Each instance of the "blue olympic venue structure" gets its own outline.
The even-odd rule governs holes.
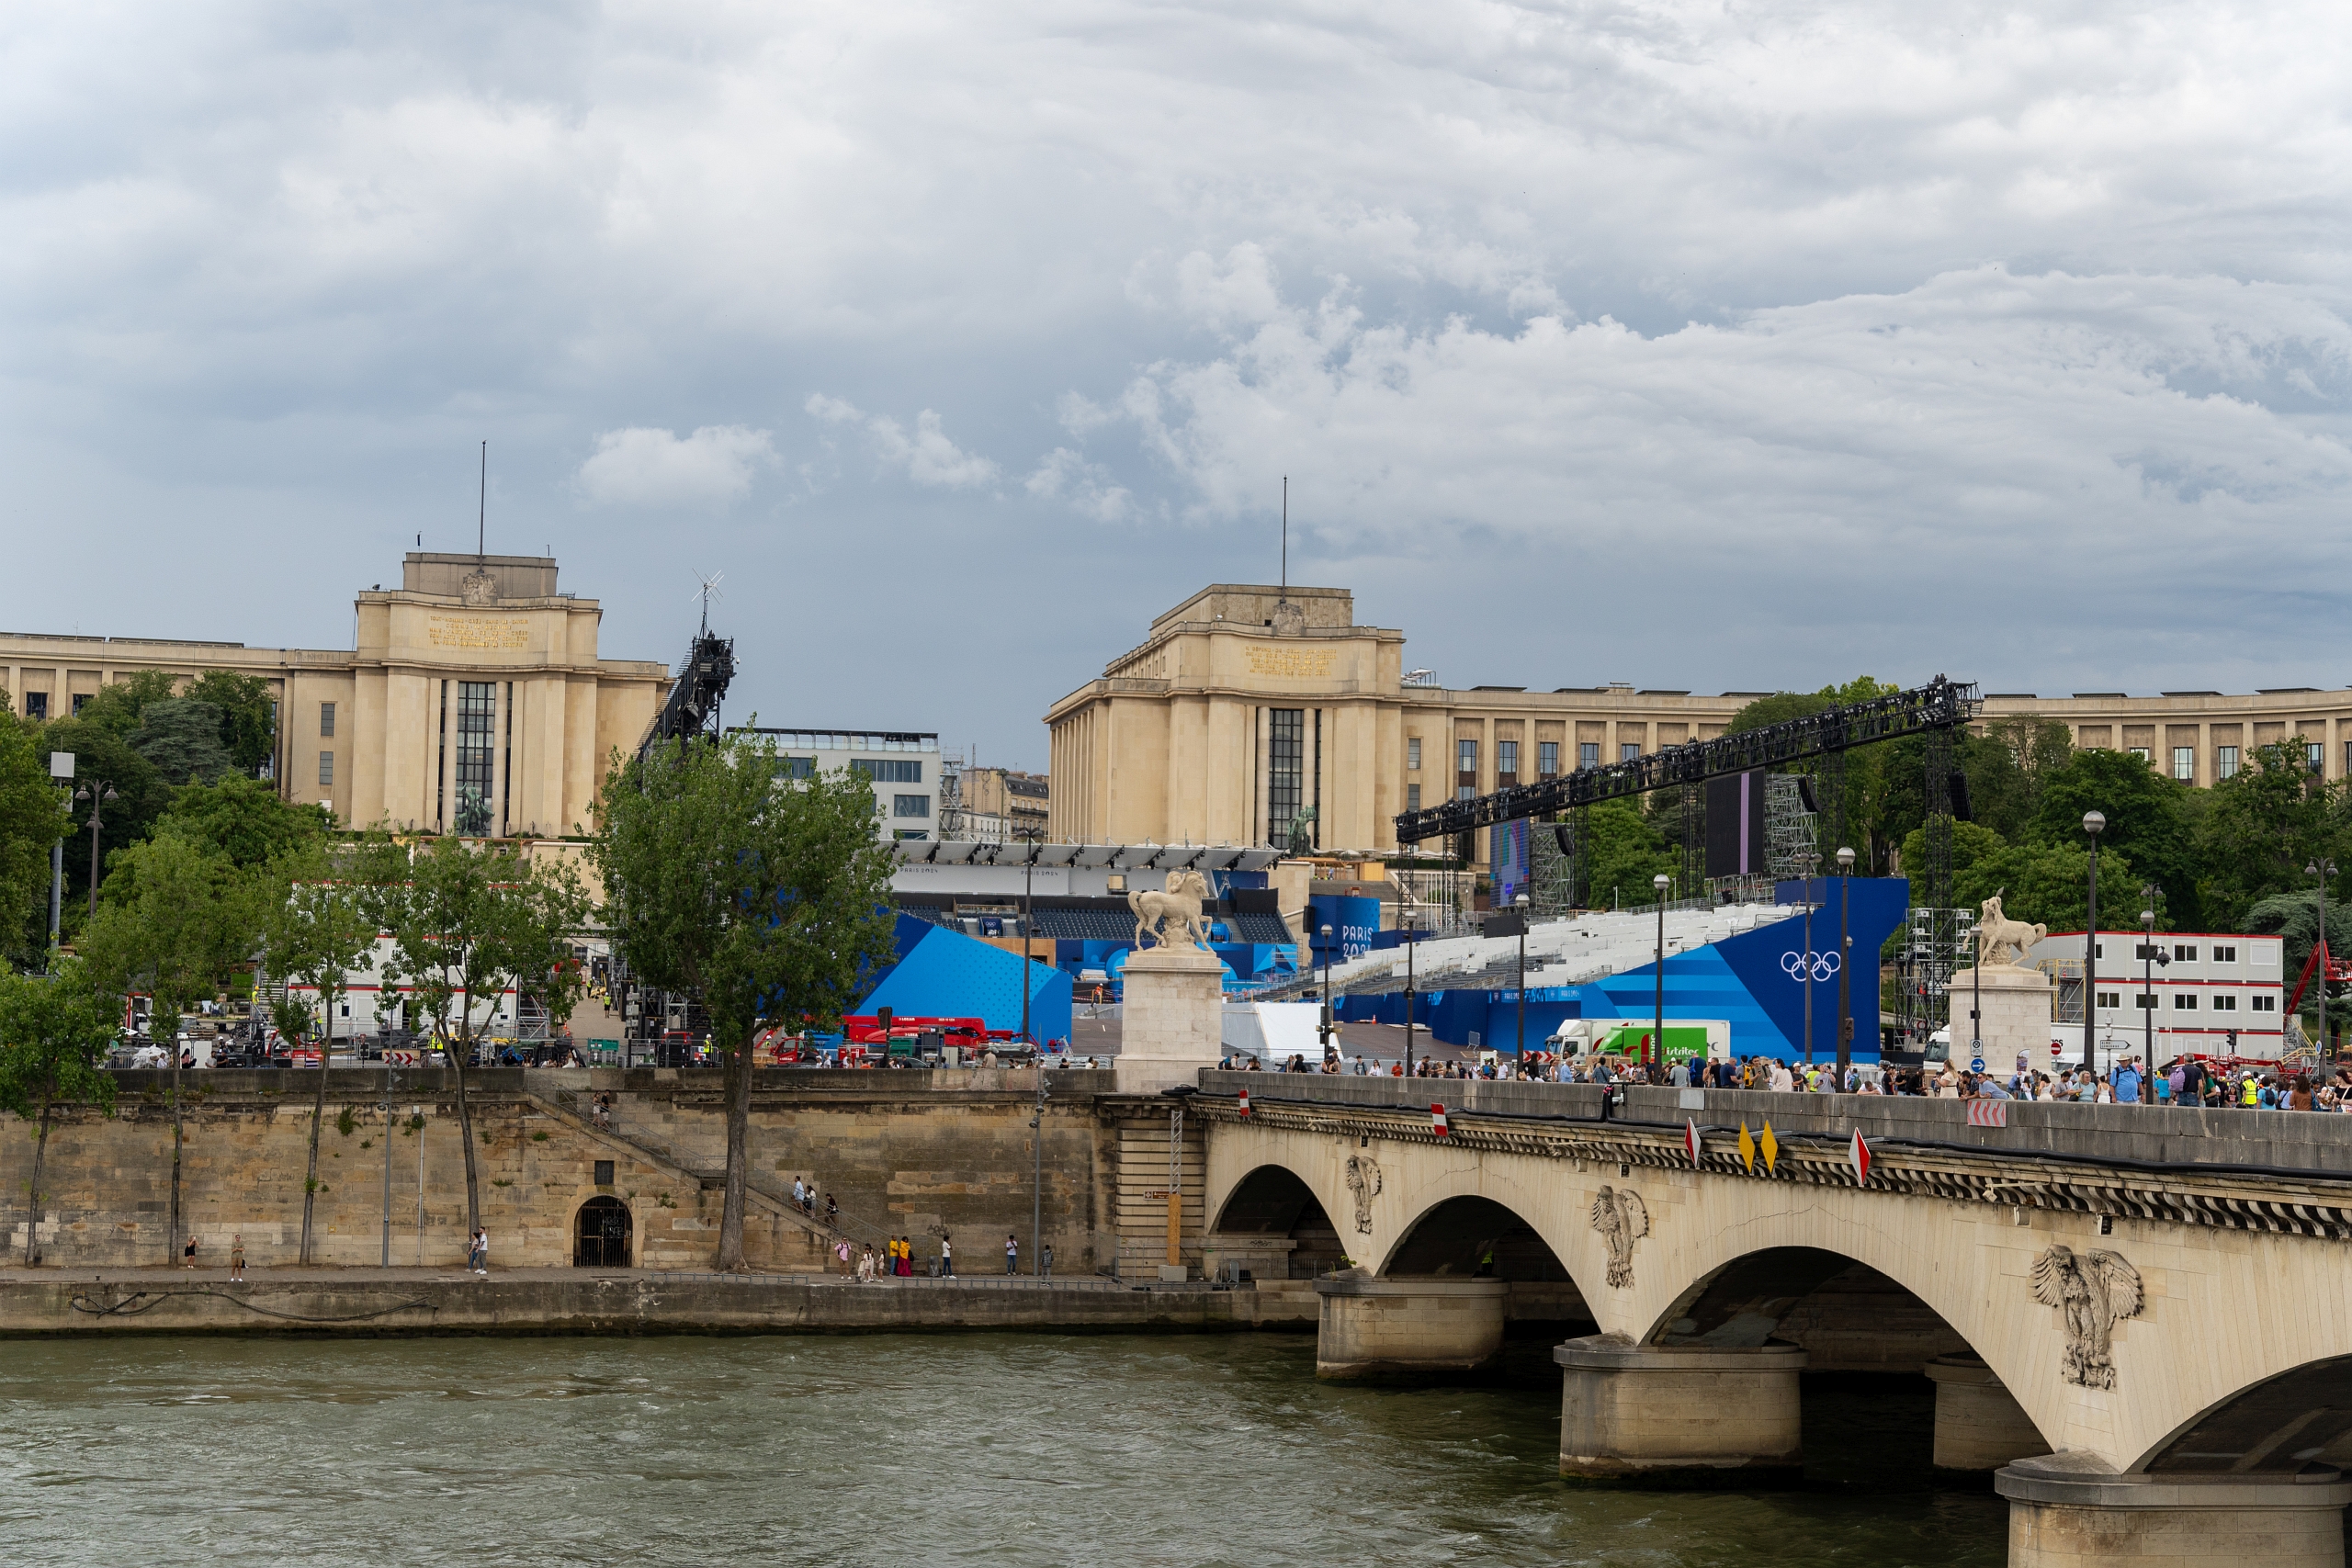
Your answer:
[[[1880,1056],[1880,951],[1907,917],[1910,884],[1904,878],[1826,878],[1811,882],[1812,919],[1797,912],[1715,942],[1667,954],[1664,966],[1664,1010],[1667,1020],[1727,1021],[1733,1054],[1795,1058],[1804,1055],[1805,979],[1813,977],[1814,1055],[1835,1053],[1839,952],[1838,921],[1842,898],[1854,957],[1849,998],[1855,1059],[1872,1062]],[[1535,1048],[1565,1021],[1577,1019],[1642,1021],[1655,1017],[1659,965],[1652,962],[1576,985],[1527,988],[1524,1038]],[[1443,1043],[1511,1051],[1519,1043],[1518,990],[1482,988],[1421,991],[1414,997],[1413,1020]],[[1340,997],[1338,1009],[1342,1021],[1406,1022],[1403,993]],[[1792,907],[1807,902],[1808,884],[1792,879],[1776,886],[1776,903]],[[1509,951],[1507,939],[1493,942],[1497,956]]]
[[[1030,1026],[1033,1037],[1044,1043],[1069,1038],[1072,1021],[1072,977],[1066,970],[1023,960],[1021,955],[947,928],[901,913],[895,920],[896,960],[876,976],[873,986],[852,1011],[864,1017],[888,1006],[897,1017],[979,1017],[991,1031],[1015,1032],[1023,1022],[1023,971],[1028,970]]]

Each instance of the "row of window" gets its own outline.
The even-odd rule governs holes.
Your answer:
[[[1561,742],[1538,741],[1537,773],[1539,777],[1556,776],[1560,771]],[[1515,740],[1498,741],[1498,776],[1516,776],[1519,773],[1521,743]],[[1456,740],[1456,773],[1474,776],[1477,771],[1479,742],[1474,739]],[[1577,746],[1577,768],[1581,769],[1600,766],[1600,744],[1584,741]],[[1407,742],[1407,771],[1419,772],[1422,767],[1422,742],[1419,737],[1409,737]],[[1637,760],[1642,753],[1638,743],[1628,742],[1621,744],[1621,761]]]
[[[2195,747],[2177,746],[2171,749],[2171,775],[2178,781],[2194,783],[2197,776]],[[2214,775],[2217,780],[2233,777],[2242,768],[2240,747],[2224,745],[2214,748]],[[2322,742],[2304,741],[2304,764],[2312,773],[2320,773],[2324,766],[2324,747]],[[2352,775],[2352,739],[2344,742],[2346,772]],[[2145,761],[2151,759],[2148,748],[2134,747],[2129,749],[2132,754]]]
[[[2169,944],[2169,962],[2199,963],[2200,945],[2193,942],[2177,942]],[[2130,959],[2138,964],[2167,955],[2167,944],[2138,942],[2133,944]],[[2239,959],[2238,946],[2233,943],[2214,943],[2211,949],[2210,963],[2217,964],[2236,964]],[[2100,959],[2107,958],[2104,942],[2094,944],[2094,957]],[[2266,958],[2262,967],[2271,967],[2271,962]]]
[[[2177,1011],[2197,1011],[2201,1007],[2218,1012],[2238,1010],[2239,995],[2228,992],[2205,993],[2188,992],[2177,992],[2172,996],[2172,1009]],[[2274,993],[2255,993],[2247,998],[2247,1010],[2257,1012],[2276,1012],[2278,999]],[[2100,991],[2098,995],[2098,1008],[2104,1011],[2123,1009],[2120,992]],[[2155,1010],[2158,1005],[2152,993],[2133,993],[2132,1008],[2136,1010]]]

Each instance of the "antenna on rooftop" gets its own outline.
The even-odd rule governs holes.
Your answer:
[[[1278,597],[1286,600],[1287,571],[1287,477],[1283,476],[1282,482],[1282,521],[1281,575]]]
[[[700,586],[694,596],[701,600],[701,625],[698,636],[708,634],[708,608],[712,597],[724,598],[718,585],[725,576],[722,570],[706,577],[697,573]]]
[[[486,474],[487,443],[485,438],[481,443],[481,477],[478,497],[478,563],[486,558],[484,554],[486,536]]]

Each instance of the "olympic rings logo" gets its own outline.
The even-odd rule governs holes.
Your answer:
[[[1779,964],[1792,980],[1804,980],[1809,969],[1812,979],[1817,983],[1825,982],[1834,976],[1842,965],[1840,956],[1837,952],[1792,952],[1782,953]]]

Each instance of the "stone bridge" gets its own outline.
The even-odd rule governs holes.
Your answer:
[[[1204,1072],[1189,1105],[1205,1132],[1204,1207],[1213,1255],[1280,1275],[1305,1238],[1339,1235],[1343,1266],[1320,1276],[1319,1371],[1336,1377],[1458,1375],[1499,1352],[1510,1295],[1545,1282],[1592,1331],[1563,1344],[1562,1472],[1602,1482],[1742,1483],[1800,1466],[1801,1371],[1861,1366],[1924,1371],[1937,1381],[1937,1465],[1990,1471],[2011,1505],[2010,1562],[2342,1563],[2352,1415],[2352,1117],[2007,1103],[2005,1126],[1974,1126],[1962,1101],[1629,1089],[1609,1108],[1596,1087]],[[1851,1137],[1869,1145],[1868,1179],[1857,1179]],[[1740,1128],[1772,1148],[1742,1156]]]

